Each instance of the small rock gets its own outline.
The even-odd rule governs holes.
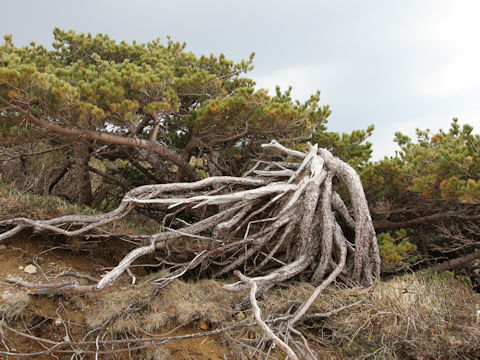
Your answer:
[[[243,312],[240,312],[236,315],[236,319],[240,321],[246,318],[245,317],[245,316]]]
[[[70,338],[68,334],[66,335],[65,336],[63,339],[65,342],[69,342],[70,340]]]
[[[57,318],[54,323],[56,327],[57,326],[60,326],[62,323],[61,319]]]
[[[5,250],[7,248],[6,245],[2,244],[0,244],[0,250]]]
[[[199,326],[202,330],[207,330],[209,329],[209,325],[204,321],[200,321]]]
[[[24,266],[21,265],[17,268],[20,270],[24,270]]]
[[[34,265],[30,264],[28,265],[24,268],[24,272],[28,273],[29,274],[33,274],[37,273],[37,269]]]

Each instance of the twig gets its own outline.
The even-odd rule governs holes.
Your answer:
[[[127,274],[132,278],[132,285],[135,285],[136,281],[136,277],[130,269],[128,266],[126,269]]]
[[[272,331],[261,318],[261,311],[258,305],[255,297],[256,297],[257,286],[255,282],[250,279],[237,270],[233,273],[239,277],[241,281],[249,285],[250,287],[250,301],[253,308],[255,318],[258,324],[271,340],[284,351],[286,352],[288,356],[293,360],[298,360],[298,358],[291,348],[276,335]]]
[[[59,278],[62,277],[66,277],[70,276],[74,277],[87,279],[91,281],[96,282],[100,281],[100,280],[95,278],[92,276],[88,274],[83,274],[71,271],[65,271],[55,277]]]
[[[34,283],[22,280],[17,278],[11,277],[7,277],[5,280],[16,285],[20,285],[37,289],[56,289],[74,286],[79,284],[78,281],[70,281],[55,283]]]
[[[53,346],[41,352],[25,353],[17,353],[0,351],[0,354],[14,356],[19,356],[28,357],[41,355],[56,352],[61,352],[74,353],[78,351],[77,349],[63,350],[57,350],[57,349],[68,346],[82,346],[117,345],[141,343],[153,343],[159,345],[171,342],[216,335],[225,332],[255,325],[255,323],[245,322],[233,324],[222,328],[209,331],[179,336],[165,337],[155,337],[115,340],[100,340],[96,339],[91,341],[65,341],[59,342],[27,334],[14,329],[5,325],[3,327],[16,334],[32,340],[39,341]],[[97,351],[81,350],[81,353],[88,354],[94,354],[98,352],[98,354],[107,354],[112,353],[112,351]],[[129,351],[129,349],[122,348],[124,349],[113,350],[113,352],[117,352]],[[135,348],[130,348],[130,350],[137,349]],[[145,346],[150,346],[150,344]]]
[[[327,318],[331,316],[341,312],[344,310],[360,305],[364,300],[365,299],[361,299],[355,302],[341,307],[330,311],[325,313],[319,313],[307,314],[303,317],[306,319],[312,319]]]
[[[35,156],[63,149],[68,147],[72,145],[70,143],[68,144],[62,145],[48,149],[40,151],[28,153],[21,154],[16,156],[11,156],[10,158],[4,159],[7,160],[12,160],[18,158],[30,156]]]

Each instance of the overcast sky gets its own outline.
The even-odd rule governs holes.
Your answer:
[[[407,0],[397,1],[373,0],[297,0],[293,1],[247,0],[238,1],[218,0],[76,0],[2,0],[0,16],[0,34],[11,33],[16,46],[25,45],[32,41],[46,45],[52,44],[54,26],[79,32],[104,33],[117,40],[145,42],[170,35],[175,40],[187,42],[187,49],[197,54],[224,54],[235,61],[247,57],[255,51],[255,69],[250,75],[259,86],[272,89],[279,84],[284,90],[291,84],[293,97],[304,100],[317,90],[321,90],[322,103],[330,105],[332,110],[328,128],[334,131],[347,132],[374,124],[376,129],[372,139],[375,159],[393,154],[396,148],[393,142],[395,130],[414,135],[415,128],[447,129],[453,117],[458,117],[461,123],[472,124],[478,134],[480,127],[480,1]]]

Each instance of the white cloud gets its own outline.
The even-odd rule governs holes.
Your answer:
[[[418,33],[419,40],[424,43],[426,50],[440,51],[441,55],[431,61],[435,67],[428,72],[417,77],[413,83],[419,95],[428,98],[443,98],[460,93],[462,91],[480,87],[480,49],[478,38],[480,31],[480,23],[478,19],[480,12],[480,1],[449,1],[447,2],[439,2],[437,6],[432,8],[432,14],[419,26]]]
[[[333,67],[318,66],[318,67],[309,66],[307,67],[293,67],[276,70],[272,72],[259,75],[253,74],[252,76],[255,80],[257,84],[257,88],[269,89],[272,96],[277,85],[281,88],[282,91],[287,90],[289,86],[292,86],[292,93],[291,95],[293,99],[305,100],[307,99],[318,90],[322,90],[322,102],[325,103],[327,99],[323,96],[325,89],[329,87],[327,84],[331,82],[336,72]]]
[[[465,90],[470,90],[480,87],[480,66],[479,68],[480,59],[480,55],[472,56],[461,52],[457,52],[457,58],[452,60],[447,64],[438,68],[432,72],[417,78],[416,87],[420,95],[427,98],[445,98],[459,93]]]
[[[475,127],[474,128],[475,133],[480,133],[480,104],[479,107],[475,109],[473,109],[466,111],[460,112],[454,116],[458,117],[459,121],[462,125],[466,123],[471,125]]]
[[[416,141],[416,129],[425,130],[429,129],[434,133],[441,129],[447,131],[449,128],[453,117],[446,117],[444,116],[440,118],[429,115],[405,121],[398,121],[389,123],[388,126],[372,136],[371,142],[374,144],[373,149],[372,160],[376,160],[383,159],[384,156],[394,156],[396,151],[401,150],[394,141],[395,133],[400,132],[405,135],[409,136],[412,140]],[[468,122],[460,119],[461,124],[462,123]]]

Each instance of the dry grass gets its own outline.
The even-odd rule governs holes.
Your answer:
[[[332,287],[318,298],[309,313],[325,313],[363,299],[360,304],[327,318],[306,321],[298,326],[309,339],[311,345],[323,358],[332,359],[436,359],[477,358],[480,353],[480,328],[475,325],[475,304],[480,301],[480,295],[473,292],[467,285],[448,277],[425,273],[398,277],[378,284],[367,291],[360,289],[350,289],[339,285]],[[226,293],[221,282],[210,280],[191,282],[176,280],[171,283],[151,302],[146,302],[144,293],[133,289],[109,293],[85,319],[90,329],[97,327],[111,318],[110,330],[115,334],[126,334],[157,333],[179,326],[202,322],[213,328],[241,321],[254,321],[250,309],[239,313],[233,310],[243,294]],[[314,289],[312,285],[304,283],[291,283],[287,288],[275,288],[259,301],[263,318],[267,320],[293,312],[308,298]],[[270,344],[258,328],[242,329],[217,338],[220,343],[230,349],[230,358],[264,358]],[[155,348],[161,352],[150,358],[163,358],[162,348]],[[262,343],[263,342],[253,357],[257,345]]]
[[[228,293],[222,288],[222,283],[211,280],[200,280],[196,282],[186,282],[179,280],[174,280],[157,296],[149,302],[149,294],[154,290],[150,287],[143,287],[139,289],[131,288],[108,292],[96,298],[96,305],[85,316],[85,323],[89,329],[95,329],[111,319],[110,326],[113,333],[131,333],[141,329],[148,333],[152,333],[181,325],[187,325],[199,320],[213,327],[232,320],[234,312],[234,307],[240,295]]]
[[[480,354],[480,327],[475,324],[475,306],[480,300],[480,295],[473,292],[467,285],[450,277],[424,273],[396,277],[388,281],[381,282],[367,291],[360,288],[352,289],[339,285],[330,287],[313,305],[310,312],[325,313],[362,300],[360,304],[328,317],[315,320],[306,320],[297,326],[307,337],[311,347],[324,359],[478,359]],[[189,331],[204,331],[195,327],[205,323],[209,329],[226,326],[239,321],[253,322],[253,317],[249,308],[240,313],[235,311],[235,306],[244,294],[227,293],[222,287],[222,282],[210,280],[190,282],[175,279],[152,300],[148,300],[154,286],[148,285],[138,288],[127,286],[117,290],[89,295],[84,298],[89,306],[84,313],[83,323],[86,330],[98,329],[94,336],[104,333],[107,338],[141,337],[164,333],[176,327]],[[271,344],[257,327],[250,327],[217,336],[216,340],[228,353],[228,358],[243,359],[265,359]],[[277,288],[270,291],[264,298],[259,300],[263,318],[267,320],[293,312],[309,297],[313,290],[313,286],[305,283],[292,283],[286,288]],[[13,293],[0,302],[0,315],[7,320],[20,316],[28,304],[29,298],[25,293]],[[149,359],[165,359],[181,343],[171,347],[157,346],[150,347],[145,355]],[[269,354],[279,358],[283,356],[273,351]]]
[[[24,292],[4,292],[0,298],[0,318],[9,321],[15,319],[21,315],[27,306],[29,302],[29,296]]]
[[[477,358],[480,354],[480,329],[475,323],[474,311],[476,305],[480,300],[480,296],[476,294],[466,285],[454,279],[432,274],[425,273],[397,277],[387,282],[382,282],[366,295],[363,303],[359,306],[328,319],[320,326],[324,333],[329,333],[329,337],[335,347],[341,347],[349,358],[397,359],[413,358],[418,359],[434,359]]]
[[[37,195],[20,191],[16,189],[14,185],[3,183],[0,178],[0,218],[5,219],[17,217],[29,217],[33,219],[42,219],[74,214],[91,215],[98,214],[94,209],[84,206],[73,204],[57,196],[51,195]]]
[[[153,348],[148,349],[146,356],[148,360],[168,360],[169,356],[168,355],[170,354],[166,353],[163,349],[157,347],[153,347]]]
[[[95,307],[86,313],[84,320],[87,327],[90,330],[98,328],[107,322],[112,320],[112,329],[114,329],[116,333],[120,333],[130,331],[135,328],[136,324],[130,317],[129,315],[133,312],[144,307],[146,303],[147,296],[145,292],[134,288],[127,288],[103,293],[97,298]]]
[[[339,285],[330,288],[316,300],[309,313],[326,313],[346,305],[354,303],[361,299],[361,303],[332,316],[315,320],[307,320],[297,327],[308,337],[312,347],[325,359],[476,359],[480,358],[480,326],[476,325],[475,309],[480,300],[480,296],[464,283],[450,277],[428,273],[421,273],[396,277],[388,281],[381,282],[367,291],[359,289],[349,289]],[[314,287],[305,283],[293,283],[286,289],[276,289],[270,292],[265,299],[259,301],[263,319],[271,319],[286,313],[293,313],[310,295]],[[234,353],[241,354],[239,358],[247,358],[253,354],[256,346],[264,336],[259,329],[246,329],[236,333],[235,337],[242,340],[243,347],[230,341],[229,346],[235,348]],[[270,344],[266,343],[258,349],[267,352]],[[253,319],[249,311],[245,311],[246,319]],[[249,350],[246,344],[254,347]]]
[[[202,280],[195,282],[187,282],[175,280],[150,304],[152,313],[146,320],[144,325],[146,330],[150,332],[160,329],[164,327],[176,326],[180,324],[188,324],[194,321],[199,320],[212,325],[231,320],[234,312],[234,306],[238,300],[239,296],[238,294],[227,293],[222,287],[223,284],[217,281],[209,280]]]

